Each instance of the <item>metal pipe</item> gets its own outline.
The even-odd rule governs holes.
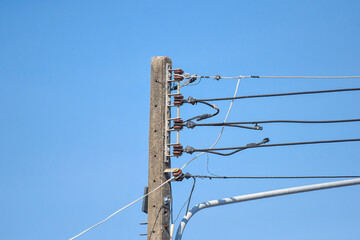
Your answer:
[[[193,215],[197,212],[203,209],[213,207],[229,204],[260,199],[291,194],[325,189],[341,187],[353,185],[360,184],[360,177],[355,179],[347,180],[316,184],[312,185],[307,185],[298,187],[282,189],[276,190],[245,195],[232,197],[230,198],[226,198],[204,202],[196,205],[192,208],[187,213],[183,218],[178,228],[176,233],[175,240],[181,240],[184,230],[188,222]]]

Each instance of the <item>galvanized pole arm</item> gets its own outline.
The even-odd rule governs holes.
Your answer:
[[[360,184],[360,177],[355,179],[347,180],[332,182],[303,186],[270,191],[251,194],[220,199],[218,200],[213,200],[201,203],[194,206],[183,218],[178,228],[175,240],[181,240],[184,230],[188,222],[193,215],[197,212],[203,209],[213,207],[229,204],[260,199],[279,196],[298,193],[313,191],[325,189],[341,187]]]

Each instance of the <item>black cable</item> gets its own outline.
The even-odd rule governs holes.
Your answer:
[[[266,147],[283,146],[302,145],[313,144],[328,143],[349,142],[360,141],[360,139],[343,139],[339,140],[332,140],[316,141],[300,142],[288,143],[270,144],[262,145],[264,142],[254,144],[254,143],[246,145],[248,146],[236,147],[222,148],[202,149],[195,149],[191,147],[189,147],[185,148],[185,152],[192,154],[194,152],[206,152],[210,153],[224,156],[228,156],[245,149],[252,148]],[[216,151],[233,150],[236,149],[235,151],[228,153],[220,153]]]
[[[196,121],[200,121],[206,119],[216,116],[219,112],[220,111],[218,107],[216,105],[210,104],[204,101],[198,101],[198,102],[206,105],[216,110],[216,112],[212,114],[204,114],[193,117],[183,122],[186,122],[196,119]]]
[[[359,122],[360,120],[360,119],[344,119],[342,120],[326,120],[316,121],[310,120],[312,121],[298,120],[276,120],[256,121],[252,121],[234,122],[230,122],[222,123],[224,122],[218,123],[197,123],[191,122],[193,123],[183,124],[183,126],[190,128],[194,128],[196,126],[222,126],[237,127],[250,129],[257,130],[262,130],[262,127],[258,126],[257,125],[257,124],[276,123],[293,123],[314,124],[334,123],[355,122]],[[239,124],[254,124],[255,126],[253,127],[243,126]]]
[[[195,186],[196,182],[196,179],[194,178],[193,177],[194,181],[190,194],[189,198],[185,201],[178,213],[176,219],[174,221],[175,224],[178,219],[182,210],[184,207],[186,203],[188,203],[186,212],[187,214],[188,210],[191,199]]]
[[[253,98],[273,97],[284,96],[298,95],[309,94],[328,93],[335,92],[357,91],[360,91],[360,88],[349,88],[347,89],[336,89],[330,90],[310,91],[297,92],[285,93],[272,94],[254,95],[245,96],[231,97],[220,98],[200,99],[196,99],[191,97],[187,100],[183,100],[183,102],[185,102],[193,104],[197,102],[206,101],[213,101],[232,100],[238,99]]]
[[[177,215],[176,219],[174,221],[175,224],[178,219],[180,215],[182,210],[185,206],[185,205],[188,201],[187,199],[183,204]]]
[[[194,176],[193,179],[194,180],[192,188],[190,194],[188,201],[187,209],[186,210],[186,214],[188,212],[190,203],[191,202],[191,198],[195,187],[196,182],[196,178]]]
[[[194,178],[207,178],[211,180],[212,179],[315,179],[334,178],[356,178],[360,177],[360,176],[351,176],[347,175],[333,176],[216,176],[196,175],[192,175],[188,173],[185,176],[187,179],[191,177]]]

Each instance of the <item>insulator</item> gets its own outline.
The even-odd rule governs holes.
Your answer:
[[[174,122],[174,126],[172,127],[176,130],[182,130],[183,128],[183,120],[179,119],[175,119]]]
[[[175,69],[174,72],[176,74],[180,74],[180,75],[184,73],[185,72],[181,69]]]
[[[181,119],[175,119],[174,122],[176,124],[183,124],[183,120]]]
[[[175,75],[174,78],[174,80],[179,81],[183,80],[185,78],[183,76]]]
[[[174,100],[180,100],[184,98],[182,94],[178,94],[174,95]]]
[[[178,157],[182,155],[182,151],[178,151],[174,150],[173,153],[173,155]]]
[[[183,150],[183,146],[180,144],[176,144],[178,145],[174,145],[173,148],[175,150],[181,150],[182,151]]]
[[[183,174],[181,169],[180,169],[177,171],[172,173],[172,174],[176,181],[182,181],[184,178],[185,177],[184,174]]]
[[[182,155],[183,150],[183,146],[180,144],[176,144],[178,145],[174,145],[173,148],[173,155],[177,156],[178,157]]]
[[[183,105],[183,101],[174,101],[174,105],[177,106],[182,106]]]
[[[182,130],[183,128],[183,126],[181,125],[175,125],[174,124],[173,129],[178,130]]]

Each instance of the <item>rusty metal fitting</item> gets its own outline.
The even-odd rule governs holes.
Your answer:
[[[174,72],[176,74],[180,74],[180,75],[184,73],[185,72],[181,69],[175,69]]]
[[[162,226],[166,229],[169,228],[169,224],[167,224],[165,225]]]
[[[175,179],[175,181],[182,181],[184,178],[185,177],[184,174],[183,174],[181,169],[178,169],[178,171],[172,173],[172,174]]]
[[[174,145],[173,148],[173,155],[177,156],[178,157],[182,155],[183,150],[183,146],[180,144],[176,145]]]
[[[184,79],[184,77],[183,76],[175,75],[174,78],[175,81],[180,81]]]

